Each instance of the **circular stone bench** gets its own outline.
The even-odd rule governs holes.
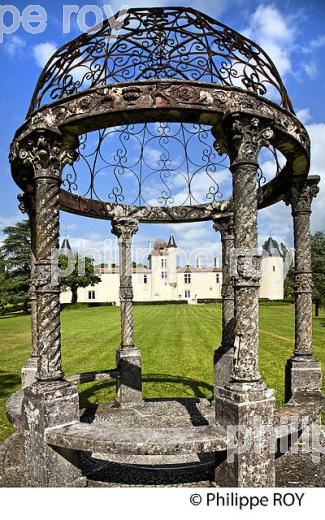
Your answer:
[[[142,455],[170,455],[194,453],[210,453],[227,449],[227,431],[217,425],[211,425],[191,427],[162,428],[158,429],[144,428],[128,428],[122,429],[114,427],[100,426],[79,423],[46,430],[45,439],[48,444],[58,447],[81,451],[89,451],[109,454]]]

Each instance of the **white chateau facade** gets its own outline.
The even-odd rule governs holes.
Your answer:
[[[186,300],[191,304],[199,303],[200,300],[221,299],[222,267],[177,266],[177,246],[172,235],[167,244],[165,240],[157,240],[148,255],[149,267],[134,267],[132,279],[135,302],[165,301]],[[284,281],[283,260],[276,243],[270,238],[262,254],[262,274],[260,284],[260,297],[272,300],[283,300],[283,285]],[[95,285],[78,289],[78,302],[91,303],[99,303],[110,302],[119,306],[119,267],[114,267],[95,268],[102,281]],[[71,303],[71,290],[61,290],[61,303]],[[60,254],[71,254],[71,249],[68,240],[64,239]]]

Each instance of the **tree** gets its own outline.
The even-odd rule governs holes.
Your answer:
[[[71,303],[74,304],[78,302],[78,288],[81,287],[93,286],[102,280],[100,277],[96,275],[94,270],[93,259],[86,257],[81,257],[77,254],[68,256],[64,255],[60,255],[59,264],[61,271],[67,271],[67,276],[62,275],[61,280],[62,286],[70,289],[72,294]],[[73,270],[71,273],[69,267],[71,261],[73,262],[72,266]]]
[[[321,232],[316,232],[311,238],[311,252],[312,260],[313,282],[314,286],[313,291],[313,300],[315,303],[315,315],[318,316],[319,308],[321,306],[325,306],[325,233]]]
[[[1,273],[2,301],[6,301],[6,303],[23,303],[23,310],[28,313],[29,287],[31,272],[31,241],[29,221],[24,220],[13,225],[5,227],[2,231],[6,237],[1,248],[1,263],[2,261]]]
[[[4,314],[6,305],[9,303],[9,285],[8,275],[6,271],[4,257],[1,251],[0,254],[0,310],[1,314]]]
[[[284,299],[293,299],[294,297],[294,267],[295,266],[291,265],[287,273],[286,277],[284,281]]]

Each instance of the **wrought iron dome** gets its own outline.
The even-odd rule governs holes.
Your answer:
[[[43,105],[85,90],[118,82],[129,82],[154,79],[208,82],[227,87],[235,86],[255,93],[275,101],[284,108],[294,113],[293,107],[277,69],[266,53],[255,43],[227,26],[192,8],[178,8],[174,7],[156,8],[130,8],[120,22],[120,30],[112,29],[112,19],[105,20],[100,29],[93,34],[83,34],[63,46],[55,52],[45,67],[38,81],[29,109],[29,115]],[[119,20],[119,12],[113,18]]]
[[[35,176],[30,158],[38,152],[40,144],[35,141],[40,132],[49,131],[59,135],[71,156],[71,161],[62,161],[60,204],[62,210],[109,220],[118,215],[131,215],[144,222],[186,221],[209,220],[213,214],[225,212],[232,204],[232,179],[229,169],[231,158],[230,149],[241,134],[247,141],[245,117],[270,126],[269,138],[259,146],[259,165],[266,161],[262,154],[270,154],[274,169],[265,178],[260,167],[257,173],[258,191],[258,207],[262,208],[284,199],[288,185],[306,177],[309,167],[309,140],[307,132],[296,116],[280,76],[272,61],[258,45],[225,25],[192,8],[133,8],[104,22],[97,32],[81,35],[55,52],[45,67],[37,83],[26,120],[17,131],[12,146],[11,160],[14,179],[24,191],[33,192]]]

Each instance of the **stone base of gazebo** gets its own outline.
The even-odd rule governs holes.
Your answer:
[[[174,399],[153,399],[145,400],[138,406],[118,408],[114,402],[81,410],[80,427],[97,427],[99,431],[120,431],[122,440],[126,431],[135,432],[144,431],[153,432],[158,440],[162,430],[179,429],[181,442],[179,448],[181,453],[167,454],[146,454],[146,447],[142,447],[139,454],[129,454],[97,452],[93,450],[80,452],[81,478],[88,487],[152,486],[199,487],[218,487],[225,484],[215,480],[216,457],[213,451],[185,453],[186,449],[183,432],[198,427],[204,428],[215,427],[215,408],[209,400],[196,398],[176,398]],[[287,486],[320,487],[325,486],[325,458],[323,454],[325,443],[323,437],[317,449],[309,452],[301,448],[299,440],[284,453],[275,457],[276,486],[283,487]],[[19,419],[16,414],[15,424],[18,431],[10,436],[0,447],[0,487],[28,487],[27,473],[24,461],[23,437]],[[302,417],[317,408],[316,397],[310,396],[310,401],[303,406],[301,402],[289,405],[275,412],[275,426],[283,422],[283,418],[289,418],[297,413]],[[148,453],[153,451],[154,443],[149,442],[147,447]],[[205,433],[202,438],[202,442],[212,442]],[[22,394],[18,393],[17,400],[21,400]],[[311,423],[315,419],[310,417]]]
[[[288,360],[285,369],[285,400],[288,401],[297,394],[304,392],[319,392],[321,395],[322,389],[322,369],[319,361],[312,357],[306,358],[293,357]]]
[[[21,371],[21,375],[22,387],[24,388],[29,386],[33,383],[34,383],[36,379],[37,369],[37,358],[35,357],[30,357],[24,364]]]

